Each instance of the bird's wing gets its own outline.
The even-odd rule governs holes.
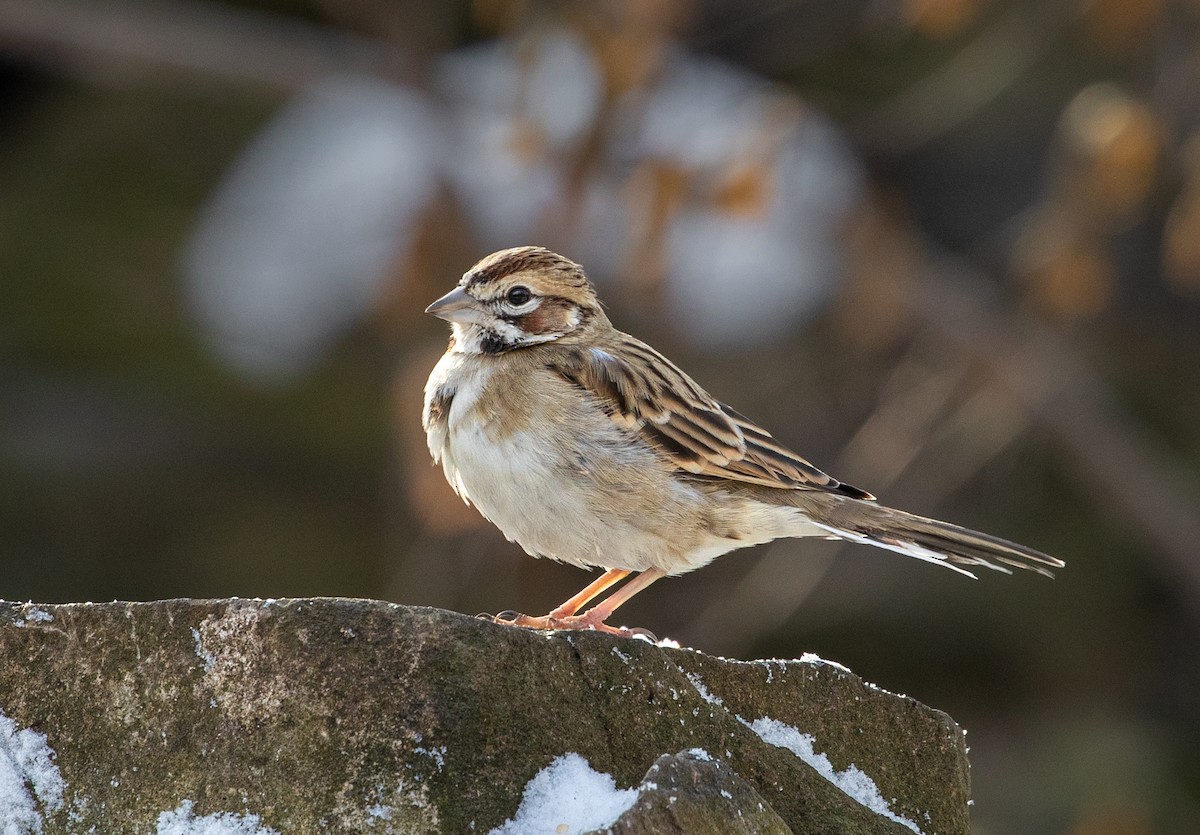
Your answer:
[[[716,400],[676,366],[651,347],[625,333],[603,347],[563,346],[548,364],[553,371],[591,394],[616,424],[639,433],[681,471],[701,477],[730,480],[782,489],[824,490],[862,499],[872,499],[871,494],[840,483],[776,441],[768,431]]]

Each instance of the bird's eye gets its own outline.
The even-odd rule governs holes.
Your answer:
[[[532,297],[530,290],[523,286],[515,286],[508,291],[505,297],[507,302],[515,307],[519,307],[527,303]]]

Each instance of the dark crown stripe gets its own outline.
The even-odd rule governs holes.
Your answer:
[[[515,249],[501,251],[481,261],[467,273],[467,285],[487,284],[513,274],[529,270],[552,271],[558,274],[558,278],[566,280],[574,286],[584,286],[588,282],[580,266],[546,249],[539,247],[523,247]]]

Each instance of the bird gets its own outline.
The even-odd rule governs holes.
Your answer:
[[[456,493],[529,554],[604,572],[578,593],[542,617],[510,612],[493,617],[509,625],[554,630],[593,630],[629,636],[638,632],[606,623],[617,608],[661,578],[690,572],[733,550],[788,537],[817,537],[869,544],[974,577],[973,569],[1026,569],[1050,577],[1064,562],[1025,545],[882,505],[869,493],[833,478],[776,440],[770,432],[716,398],[650,345],[613,327],[583,267],[543,247],[523,246],[494,252],[470,267],[454,289],[428,306],[426,312],[451,323],[450,344],[427,378],[422,419],[430,452]],[[587,609],[587,604],[624,579],[624,585]]]

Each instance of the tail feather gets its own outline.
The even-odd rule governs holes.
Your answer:
[[[974,578],[971,567],[981,567],[1007,573],[1013,568],[1029,570],[1048,577],[1054,576],[1050,569],[1065,567],[1063,561],[1031,548],[1004,539],[949,523],[908,513],[868,501],[826,494],[829,498],[815,522],[820,527],[839,538],[873,545],[948,568]]]

